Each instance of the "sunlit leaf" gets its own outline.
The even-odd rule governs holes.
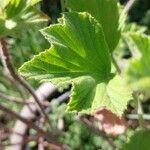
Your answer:
[[[35,1],[29,0],[12,0],[5,3],[2,1],[5,5],[5,7],[1,8],[0,9],[0,28],[1,26],[0,33],[0,37],[3,36],[8,36],[6,35],[13,36],[19,34],[21,29],[25,29],[29,27],[33,27],[34,24],[40,22],[47,21],[49,17],[35,7],[33,5],[40,1],[38,0],[33,0]]]
[[[64,83],[72,84],[72,87],[70,99],[67,110],[70,111],[75,111],[79,112],[90,113],[101,107],[105,107],[118,115],[121,115],[131,97],[131,92],[126,86],[123,80],[119,76],[115,76],[110,73],[111,65],[108,47],[104,37],[103,30],[99,23],[90,15],[87,13],[79,13],[74,12],[70,13],[65,13],[60,23],[49,27],[41,31],[44,35],[51,43],[51,48],[34,57],[32,60],[24,64],[19,70],[21,74],[29,78],[34,78],[43,81],[50,81],[56,84]]]

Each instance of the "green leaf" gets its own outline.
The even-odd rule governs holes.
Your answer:
[[[0,8],[2,8],[2,9],[8,4],[10,0],[0,0]]]
[[[56,24],[42,30],[42,32],[46,38],[50,41],[52,45],[50,49],[42,53],[34,58],[31,62],[33,65],[26,65],[21,69],[22,75],[24,72],[23,68],[25,68],[25,73],[27,68],[31,73],[36,73],[34,77],[42,79],[45,79],[45,73],[50,74],[55,74],[55,77],[62,77],[66,78],[66,76],[77,77],[81,75],[86,75],[90,74],[96,78],[105,79],[109,77],[111,66],[110,61],[110,57],[108,51],[108,47],[105,40],[102,29],[99,23],[92,17],[87,13],[66,13],[63,17],[63,24]],[[37,73],[37,70],[41,70],[41,74]],[[36,67],[33,71],[34,63]],[[42,71],[44,75],[42,78]],[[48,79],[51,77],[48,75]],[[52,79],[54,75],[51,75]],[[39,67],[39,69],[36,68]]]
[[[108,43],[109,49],[112,52],[114,50],[118,43],[120,38],[120,30],[118,29],[119,27],[119,12],[117,4],[117,0],[66,0],[66,7],[70,8],[71,10],[76,11],[82,12],[85,11],[89,12],[92,16],[96,18],[102,26],[103,28],[107,43]]]
[[[0,7],[0,28],[1,26],[0,33],[0,37],[5,36],[12,36],[16,35],[20,33],[20,30],[25,29],[29,27],[31,27],[36,23],[46,21],[48,20],[48,16],[47,16],[42,12],[34,7],[33,5],[37,3],[40,0],[10,0],[12,1],[8,1],[6,5],[5,2],[3,5],[5,4],[5,7],[1,9]]]
[[[109,80],[103,81],[99,83],[98,83],[92,78],[88,76],[84,76],[79,78],[78,78],[73,81],[73,87],[71,92],[71,94],[72,92],[70,101],[68,105],[69,106],[68,109],[70,111],[74,111],[86,113],[95,111],[96,110],[99,108],[103,108],[104,107],[114,113],[121,117],[122,113],[126,107],[128,100],[132,99],[130,90],[125,86],[127,86],[123,80],[118,76],[116,76]]]
[[[39,22],[42,21],[47,21],[48,17],[34,7],[33,8],[33,4],[35,4],[40,1],[36,0],[11,0],[8,4],[5,11],[6,11],[6,15],[7,17],[5,18],[9,19],[12,18],[17,21],[21,21],[22,23],[22,21],[30,23],[28,22],[37,22],[34,20],[39,20]]]
[[[50,81],[58,85],[63,84],[72,84],[71,96],[69,104],[67,109],[70,111],[78,111],[88,113],[90,113],[101,107],[105,107],[120,116],[126,106],[127,101],[131,98],[131,94],[124,84],[120,77],[114,77],[110,72],[111,68],[110,55],[109,57],[108,47],[105,41],[105,39],[101,25],[90,15],[87,13],[79,13],[73,12],[71,13],[66,13],[61,20],[61,23],[45,28],[42,32],[45,36],[51,43],[51,48],[43,52],[36,56],[30,61],[24,64],[19,70],[22,75],[30,78],[34,78],[43,81]]]
[[[143,34],[141,34],[131,33],[127,41],[130,48],[134,50],[134,55],[137,55],[131,61],[127,72],[129,77],[129,81],[133,84],[134,88],[139,89],[145,89],[150,88],[150,85],[147,84],[150,83],[150,66],[149,68],[150,62],[150,37]]]
[[[128,143],[124,145],[122,149],[120,150],[149,150],[150,146],[150,141],[149,143],[150,139],[150,130],[142,130],[140,131],[139,131],[133,135]]]

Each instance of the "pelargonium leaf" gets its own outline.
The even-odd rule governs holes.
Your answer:
[[[119,21],[119,12],[117,4],[117,0],[65,0],[66,2],[66,7],[72,10],[73,11],[84,12],[84,11],[88,12],[102,25],[103,29],[106,39],[106,41],[109,47],[110,52],[112,52],[114,50],[118,43],[120,38]]]
[[[69,83],[67,84],[72,84],[71,95],[67,110],[81,112],[90,113],[101,107],[105,107],[120,116],[126,106],[127,102],[131,97],[131,93],[126,87],[118,76],[116,77],[110,73],[111,69],[111,65],[108,47],[104,35],[103,30],[101,26],[90,14],[86,13],[81,13],[74,12],[70,13],[65,13],[61,20],[61,23],[47,27],[41,31],[51,44],[51,48],[43,52],[36,56],[30,61],[24,64],[18,71],[24,76],[37,79],[41,81],[50,81],[57,85]]]
[[[106,43],[101,25],[90,15],[87,13],[66,13],[63,17],[63,23],[56,24],[46,28],[42,30],[42,32],[52,45],[50,49],[40,54],[34,58],[20,69],[21,74],[31,77],[35,77],[41,80],[46,78],[46,74],[48,74],[48,80],[54,77],[60,78],[64,77],[74,78],[82,75],[90,75],[98,80],[105,79],[109,77],[111,68],[109,52],[108,51],[108,47]],[[41,72],[39,74],[37,70]]]

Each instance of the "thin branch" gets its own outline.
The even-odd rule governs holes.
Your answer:
[[[129,119],[134,120],[138,120],[139,118],[140,117],[136,114],[128,114],[125,116]],[[150,120],[150,115],[148,114],[143,114],[143,119],[146,120]]]
[[[124,24],[126,20],[127,15],[130,10],[133,6],[136,1],[137,0],[129,0],[125,6],[123,10],[120,15],[119,24],[119,29],[122,29],[120,30],[124,29]]]
[[[118,73],[119,74],[121,74],[121,70],[116,61],[114,58],[113,54],[111,54],[111,56],[112,62]]]
[[[45,102],[47,99],[51,99],[57,92],[57,90],[55,86],[53,84],[49,83],[45,83],[41,85],[40,85],[38,89],[36,90],[35,91],[35,92],[39,99],[41,103]],[[32,109],[35,112],[33,113],[31,112],[27,106],[28,105],[25,105],[19,114],[24,118],[28,120],[35,120],[36,116],[37,109],[39,109],[35,106],[37,105],[30,105]],[[18,132],[23,135],[25,135],[29,128],[28,126],[21,121],[19,120],[17,120],[14,126],[13,130]],[[20,143],[24,140],[23,136],[21,139],[21,137],[14,134],[13,133],[10,137],[11,144],[12,143]],[[20,150],[22,149],[22,145],[18,145],[14,146],[11,146],[10,150]],[[34,98],[32,97],[31,97],[26,101],[29,102],[34,102]],[[51,135],[48,136],[51,137]]]
[[[28,101],[24,101],[23,99],[19,97],[10,96],[4,95],[0,90],[0,98],[4,99],[10,102],[19,104],[24,105],[30,105],[28,106],[32,105],[35,105],[35,102]],[[43,105],[41,106],[48,107],[50,106],[50,102],[46,101],[43,101],[41,104]],[[32,110],[31,107],[30,109]],[[33,113],[35,113],[34,111]]]
[[[37,126],[32,122],[27,120],[15,112],[11,110],[4,106],[0,105],[0,110],[8,115],[17,119],[21,121],[28,126],[28,127],[33,129],[38,132],[39,136],[45,137],[49,143],[50,141],[51,143],[60,145],[61,144],[57,141],[58,137],[58,133],[49,132],[45,131],[41,128]]]
[[[5,124],[1,123],[0,124],[0,128],[2,128],[7,132],[11,133],[16,134],[19,136],[25,136],[15,131],[13,131],[13,129],[8,128]]]
[[[0,92],[0,98],[7,100],[7,101],[16,103],[24,105],[35,104],[34,102],[25,102],[22,98],[10,96],[4,95],[4,94]],[[45,104],[44,103],[44,105],[45,105]]]
[[[136,1],[137,0],[129,0],[125,6],[123,11],[124,11],[125,14],[127,14],[133,6]]]
[[[31,112],[34,113],[34,112],[31,107],[30,105],[35,105],[35,103],[33,102],[26,102],[22,99],[17,97],[9,96],[7,96],[0,92],[0,98],[4,99],[10,102],[13,102],[18,104],[27,105]]]
[[[99,130],[99,129],[92,125],[94,124],[90,122],[86,117],[87,116],[81,115],[80,114],[78,120],[82,123],[94,133],[99,136],[103,137],[107,142],[108,140],[108,143],[112,146],[113,150],[117,149],[116,148],[116,147],[113,142],[112,139],[109,138],[104,132]]]
[[[7,147],[12,146],[19,145],[23,145],[28,143],[32,141],[33,141],[37,142],[39,137],[37,136],[34,137],[34,136],[29,137],[31,136],[27,137],[24,139],[24,141],[16,143],[0,144],[0,146],[5,148],[7,145]]]
[[[8,99],[6,100],[14,102],[19,103],[25,100],[21,99],[23,98],[10,96],[4,95],[0,90],[0,98],[4,99]]]
[[[49,124],[50,126],[50,122],[48,117],[43,108],[42,103],[41,105],[40,101],[37,96],[34,92],[34,91],[30,85],[20,76],[16,73],[11,63],[8,50],[7,48],[7,44],[5,40],[3,39],[1,39],[0,42],[0,52],[1,58],[5,67],[6,68],[7,68],[11,76],[17,81],[32,95],[39,107],[42,113],[45,117]]]
[[[45,136],[46,134],[47,136],[47,132],[37,126],[33,124],[33,122],[27,120],[15,112],[11,110],[4,106],[0,105],[0,111],[1,111],[5,113],[11,117],[18,119],[24,123],[29,127],[35,130],[40,134]]]

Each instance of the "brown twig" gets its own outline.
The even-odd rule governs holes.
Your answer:
[[[4,94],[0,92],[0,98],[7,100],[7,101],[12,102],[19,104],[27,105],[32,104],[36,104],[33,102],[25,102],[22,98],[18,97],[9,96],[5,95]],[[45,105],[45,104],[44,103],[44,105]]]
[[[42,103],[57,93],[56,87],[53,84],[49,83],[45,83],[41,85],[40,86],[36,91],[35,89],[35,92],[39,99],[41,103]],[[30,106],[34,112],[33,114],[27,106],[26,104],[21,111],[20,114],[23,118],[27,119],[32,121],[33,120],[35,119],[36,115],[37,108],[36,105],[30,105]],[[21,121],[19,120],[17,120],[14,126],[13,130],[18,132],[23,135],[25,135],[29,128],[28,126]],[[12,134],[10,137],[11,144],[12,143],[22,143],[23,140],[24,142],[24,137],[21,137],[15,134]],[[22,145],[12,145],[10,148],[10,150],[20,150],[22,149]],[[29,102],[34,102],[34,101],[33,97],[31,97],[26,101]]]
[[[49,143],[49,141],[55,144],[61,144],[57,141],[58,133],[54,133],[45,131],[41,128],[37,126],[31,121],[29,121],[21,116],[15,112],[11,110],[4,106],[0,105],[0,111],[4,112],[5,113],[10,116],[19,120],[25,124],[30,128],[35,129],[33,130],[37,131],[38,135],[46,138]]]
[[[30,102],[26,100],[25,102],[22,98],[18,97],[4,95],[0,90],[0,98],[4,99],[10,102],[19,104],[24,105],[29,105],[29,106],[31,105],[35,105],[35,102]],[[50,102],[46,101],[43,101],[41,104],[43,105],[41,106],[48,107],[50,106]]]
[[[104,132],[99,130],[99,129],[92,125],[94,124],[92,123],[87,119],[85,115],[79,115],[78,118],[78,120],[82,123],[94,133],[99,136],[103,137],[107,142],[108,140],[108,143],[112,146],[113,150],[117,149],[116,148],[116,147],[113,142],[112,139],[109,138]]]
[[[24,123],[29,127],[37,131],[40,135],[45,135],[43,136],[47,135],[47,132],[35,125],[34,124],[33,122],[29,121],[21,116],[15,112],[11,110],[4,106],[0,105],[0,111],[1,111],[14,118],[18,119]]]
[[[6,72],[4,67],[4,72],[1,68],[0,73],[2,83],[3,81],[6,82],[7,86],[9,84],[10,87],[15,89],[19,92],[18,93],[22,99],[25,99],[25,96],[22,90],[22,87],[16,83],[17,82],[13,79],[12,78],[9,74],[8,71]]]
[[[5,68],[7,68],[11,76],[17,81],[32,95],[39,107],[42,113],[45,117],[49,124],[50,126],[50,122],[48,117],[44,110],[44,109],[37,96],[34,92],[34,91],[30,85],[20,76],[16,73],[11,63],[8,50],[7,48],[7,44],[5,40],[3,39],[1,39],[0,42],[0,52],[1,58]]]
[[[19,136],[25,136],[15,131],[13,131],[13,129],[8,128],[5,124],[1,123],[0,124],[0,128],[2,128],[7,132],[11,133],[16,134]]]

